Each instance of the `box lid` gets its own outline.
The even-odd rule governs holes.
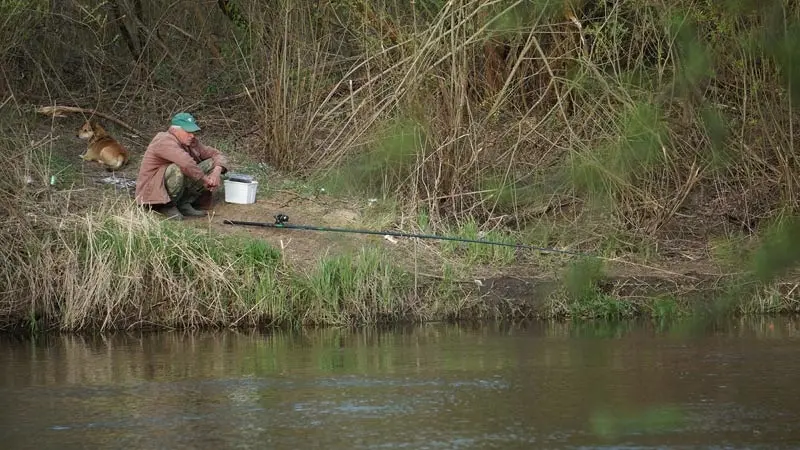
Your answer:
[[[243,174],[239,173],[231,173],[227,175],[227,180],[237,182],[246,183],[250,183],[254,181],[254,178],[250,175]]]

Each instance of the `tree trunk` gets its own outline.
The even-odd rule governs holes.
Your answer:
[[[135,61],[139,61],[141,54],[139,47],[133,38],[124,21],[124,15],[120,6],[118,0],[111,0],[110,4],[114,18],[118,25],[120,33],[134,60]]]

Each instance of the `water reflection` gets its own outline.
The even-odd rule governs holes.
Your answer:
[[[648,323],[547,323],[483,326],[434,325],[355,331],[329,329],[291,332],[160,333],[99,336],[54,335],[32,341],[0,337],[0,437],[13,448],[75,447],[136,448],[322,447],[329,448],[563,448],[580,446],[698,448],[716,445],[743,448],[789,446],[792,426],[800,416],[795,378],[800,365],[797,322],[785,318],[736,321],[696,333],[696,328]]]

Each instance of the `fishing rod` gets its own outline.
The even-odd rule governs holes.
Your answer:
[[[512,247],[517,248],[534,250],[546,253],[556,253],[580,256],[591,256],[583,253],[551,248],[538,247],[524,244],[493,241],[446,236],[442,236],[426,234],[407,233],[392,231],[380,231],[346,228],[325,227],[308,225],[297,225],[288,223],[289,217],[284,214],[275,214],[275,223],[232,220],[225,219],[222,223],[231,225],[252,226],[268,228],[290,229],[329,232],[336,232],[375,235],[426,239],[443,240]]]

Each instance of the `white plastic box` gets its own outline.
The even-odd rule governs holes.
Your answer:
[[[251,204],[255,202],[255,198],[258,185],[258,181],[252,181],[248,183],[228,180],[224,180],[225,200],[227,203],[246,204]]]

